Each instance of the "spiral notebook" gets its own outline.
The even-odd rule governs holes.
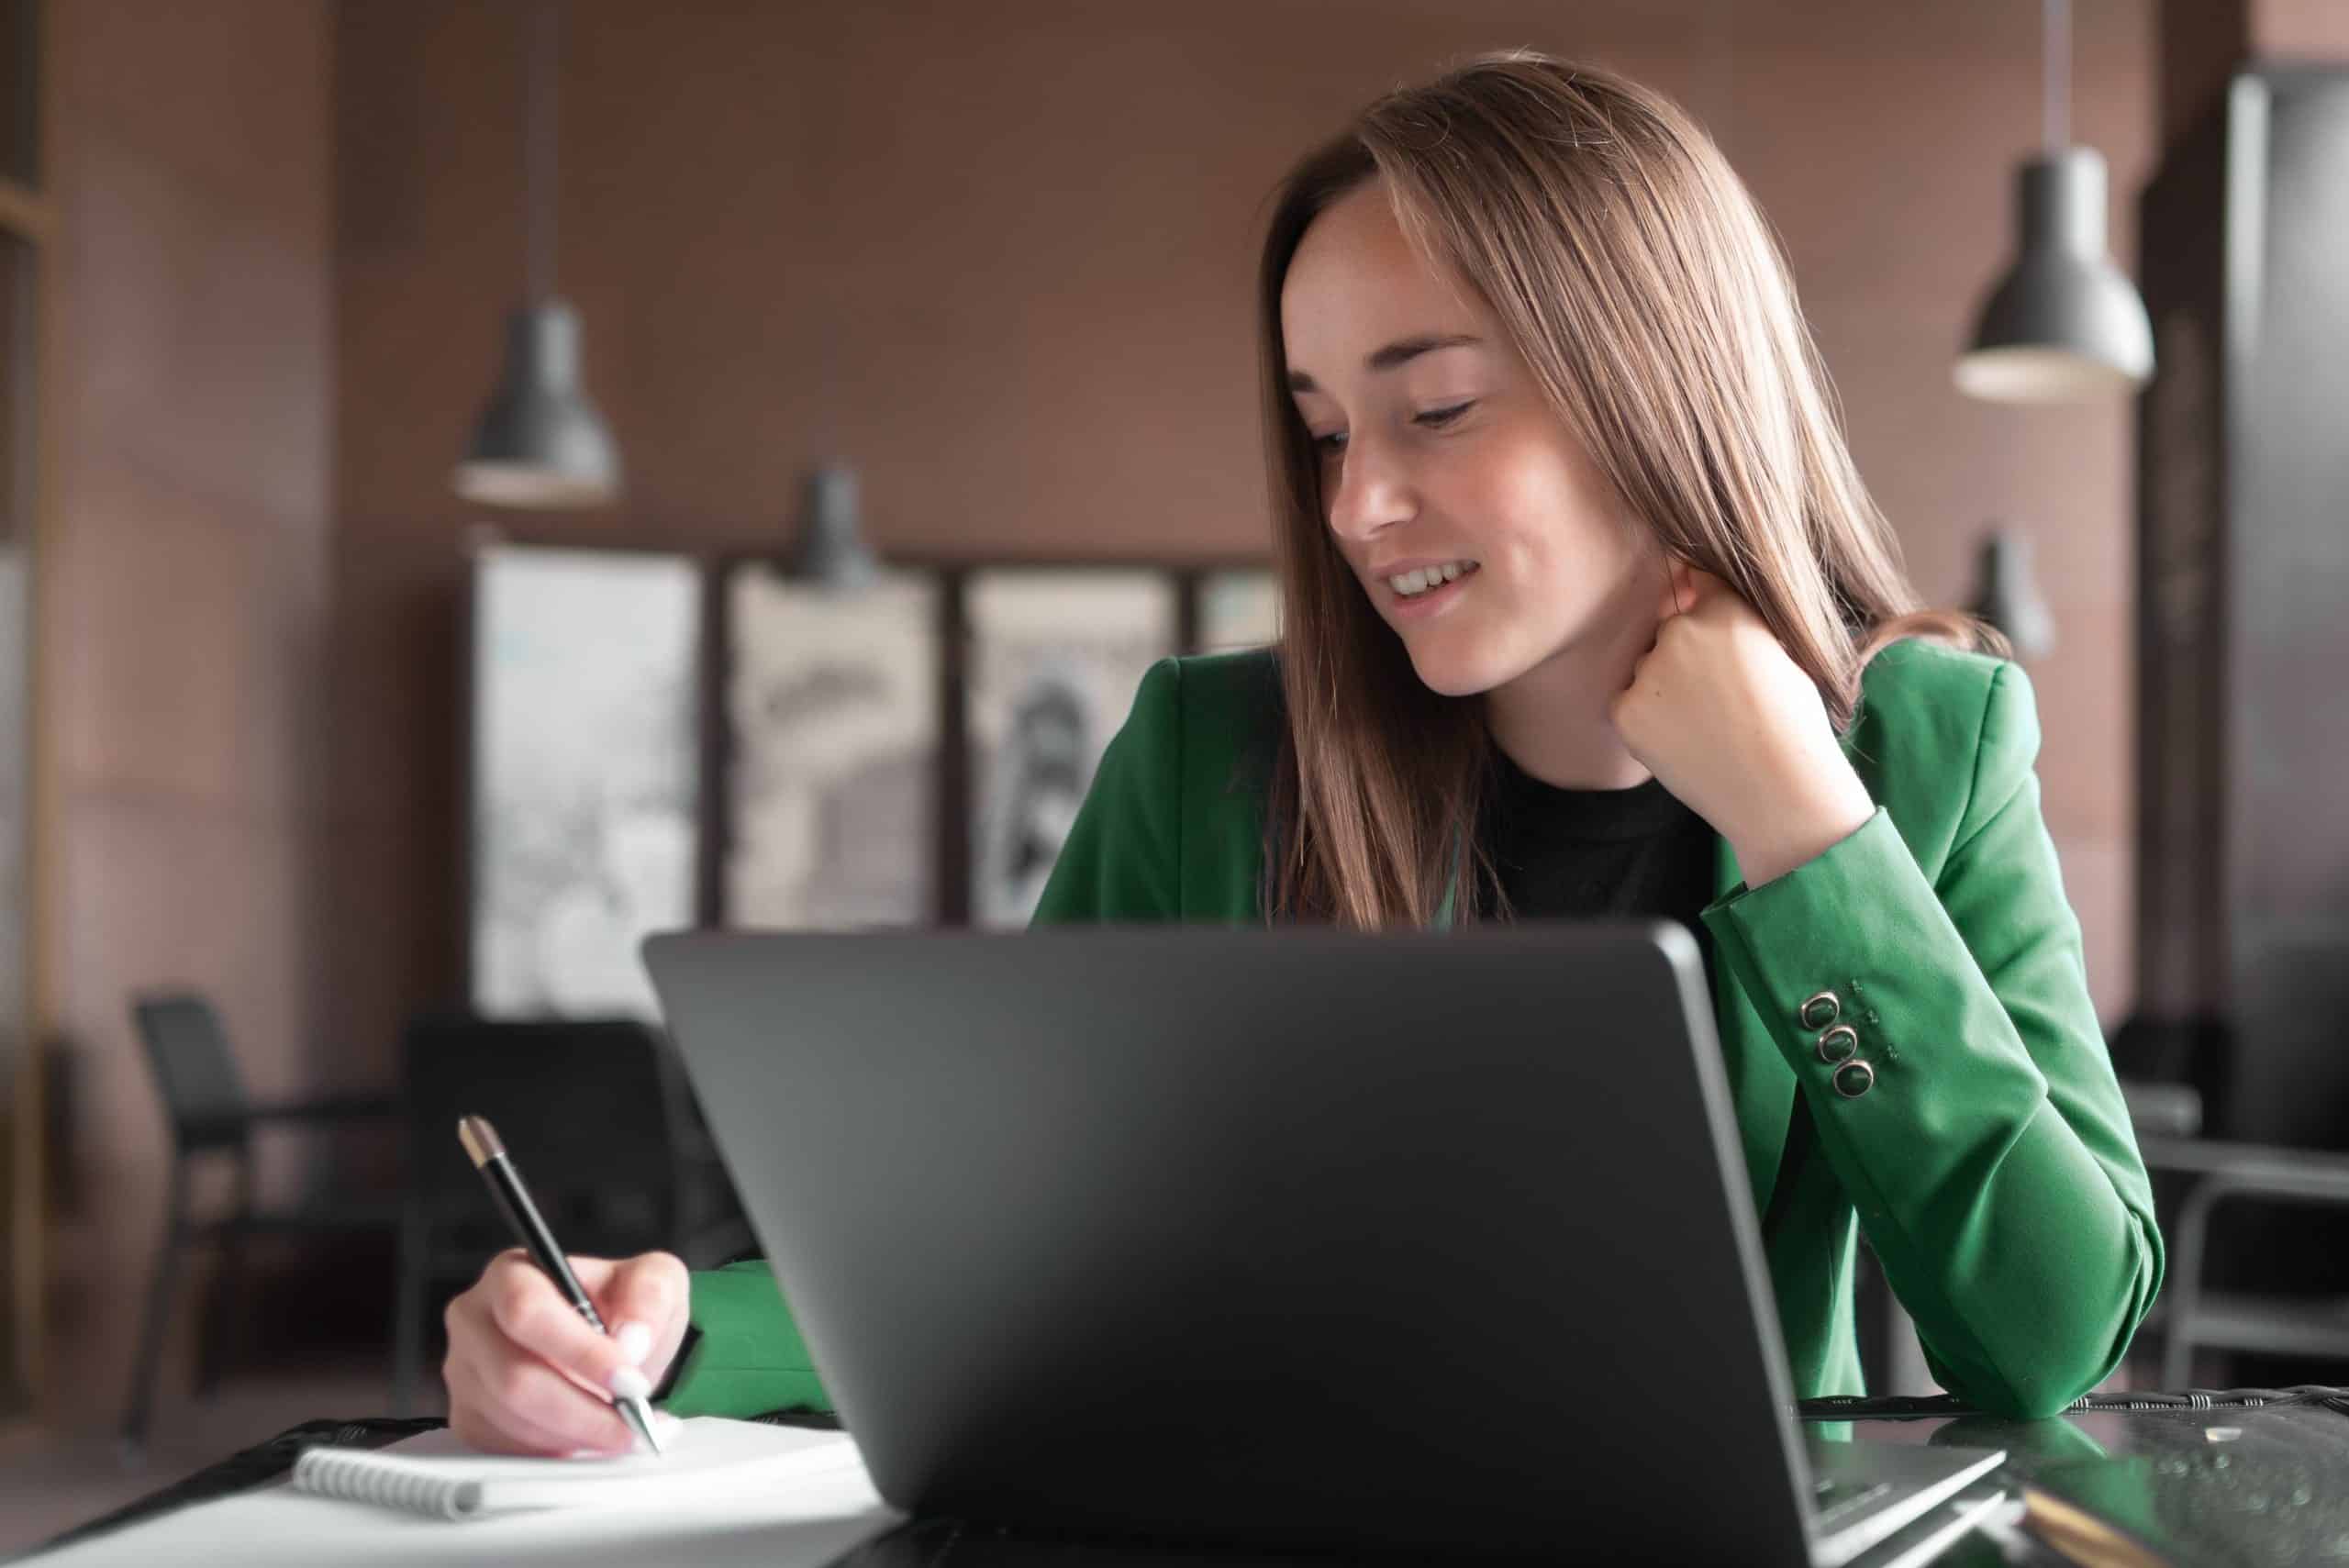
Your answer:
[[[518,1511],[662,1504],[746,1487],[769,1486],[830,1469],[854,1469],[860,1462],[846,1435],[699,1417],[684,1422],[662,1455],[635,1454],[602,1459],[534,1459],[479,1454],[444,1429],[378,1451],[317,1447],[299,1455],[290,1483],[298,1491],[456,1521]]]

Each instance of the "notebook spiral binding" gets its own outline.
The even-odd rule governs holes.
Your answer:
[[[401,1464],[396,1458],[367,1451],[316,1447],[305,1450],[295,1461],[292,1484],[299,1490],[377,1505],[446,1519],[465,1519],[479,1511],[483,1498],[480,1483],[424,1474]]]

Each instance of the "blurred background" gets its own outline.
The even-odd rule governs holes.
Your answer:
[[[439,1307],[500,1240],[447,1128],[562,1067],[582,1099],[494,1115],[574,1249],[673,1247],[709,1262],[749,1243],[631,956],[642,930],[677,925],[1019,924],[1149,661],[1275,636],[1249,291],[1274,181],[1372,95],[1472,50],[1524,44],[1614,67],[1679,99],[1715,136],[1779,232],[1866,475],[1929,600],[1985,608],[2023,643],[2044,723],[2043,806],[2086,934],[2088,974],[2171,1218],[2172,1285],[2121,1382],[2349,1382],[2349,1266],[2323,1209],[2349,1197],[2349,828],[2340,781],[2349,758],[2349,5],[2338,0],[1195,0],[1189,5],[638,0],[0,0],[0,1072],[6,1286],[0,1307],[0,1551],[22,1545],[306,1418],[436,1408]],[[2028,295],[2054,230],[2118,267],[2098,322]],[[2060,397],[1954,373],[1969,348],[2071,357]],[[1922,1390],[1924,1372],[1880,1294],[1865,1330],[1875,1387]],[[596,1148],[559,1148],[562,1120],[599,1130]]]

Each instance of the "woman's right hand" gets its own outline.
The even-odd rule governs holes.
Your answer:
[[[679,1258],[656,1251],[619,1261],[573,1257],[569,1263],[611,1332],[598,1334],[521,1249],[510,1249],[493,1259],[476,1283],[451,1301],[445,1315],[449,1347],[443,1368],[452,1430],[470,1446],[481,1451],[547,1455],[624,1452],[634,1447],[634,1436],[610,1402],[612,1395],[644,1396],[658,1384],[682,1340],[688,1320],[688,1274]],[[656,1411],[656,1428],[675,1418]]]

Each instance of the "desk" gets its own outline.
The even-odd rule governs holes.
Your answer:
[[[1855,1438],[2006,1449],[2007,1473],[2125,1529],[2176,1564],[2282,1565],[2349,1561],[2349,1391],[2332,1390],[2329,1397],[2275,1391],[2276,1403],[2211,1408],[2094,1409],[2028,1423],[1979,1415],[1858,1419],[1852,1425]],[[2001,1560],[1978,1540],[1943,1560],[1952,1565],[1995,1564]]]
[[[2176,1564],[2264,1565],[2349,1561],[2349,1389],[2214,1395],[2211,1407],[2181,1403],[2163,1407],[2085,1409],[2034,1423],[1956,1412],[1949,1401],[1889,1399],[1807,1402],[1804,1419],[1846,1421],[1858,1440],[2007,1449],[2009,1475],[2126,1529]],[[858,1550],[847,1568],[891,1568],[917,1562],[952,1568],[1270,1568],[1270,1560],[1253,1556],[992,1540],[980,1532],[926,1527]],[[302,1447],[319,1442],[377,1447],[439,1423],[382,1420],[308,1422],[57,1540],[79,1540],[179,1506],[226,1495],[282,1474]],[[1954,1568],[2001,1563],[1998,1551],[1977,1538],[1943,1559]],[[829,1426],[829,1418],[780,1415],[765,1418],[796,1425]],[[2063,1562],[2051,1552],[2032,1562]]]

